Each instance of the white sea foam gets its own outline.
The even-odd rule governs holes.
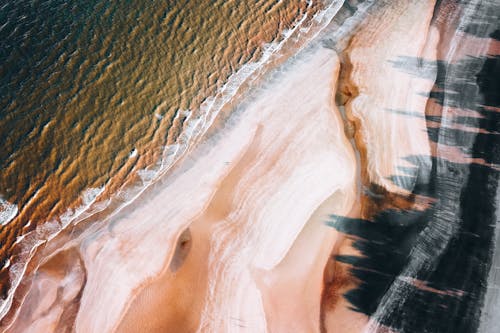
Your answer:
[[[129,156],[129,158],[133,158],[138,156],[138,152],[137,149],[134,148],[130,153]]]
[[[92,205],[96,200],[99,195],[103,193],[105,189],[103,186],[99,188],[90,188],[84,191],[81,196],[82,204],[78,207],[73,209],[71,208],[61,215],[60,215],[59,219],[60,223],[63,228],[72,222],[81,217],[81,215],[88,212]]]
[[[14,244],[18,244],[22,242],[24,239],[26,235],[21,235],[16,237],[16,242],[15,240]]]
[[[104,189],[104,187],[99,187],[101,188],[90,188],[85,191],[82,195],[83,203],[83,205],[86,209],[86,207],[94,202],[99,195],[103,193]]]
[[[0,223],[2,226],[6,225],[16,216],[18,212],[18,208],[17,205],[9,203],[9,202],[0,198]]]
[[[144,184],[150,184],[155,178],[158,172],[157,170],[151,170],[143,169],[138,171],[138,175],[141,179]]]

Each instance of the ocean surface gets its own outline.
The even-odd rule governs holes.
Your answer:
[[[0,246],[0,266],[7,268],[14,253],[13,245],[22,242],[23,235],[48,222],[64,225],[80,211],[95,201],[104,201],[141,177],[154,177],[145,173],[148,168],[162,168],[166,152],[177,149],[180,136],[189,137],[195,129],[188,123],[227,101],[213,98],[222,93],[233,94],[244,80],[266,62],[271,53],[278,51],[281,42],[289,36],[289,32],[308,25],[314,14],[324,8],[321,1],[121,1],[5,1],[0,8]],[[4,294],[8,284],[2,284]]]

